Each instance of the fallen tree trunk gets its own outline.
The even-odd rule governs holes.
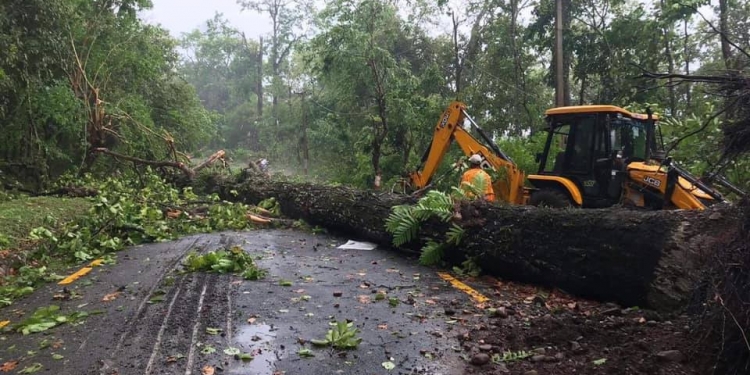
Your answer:
[[[667,311],[684,307],[691,297],[699,281],[706,241],[733,235],[731,231],[736,229],[733,210],[727,208],[701,212],[673,211],[639,211],[620,209],[551,210],[532,207],[490,205],[483,202],[464,202],[461,207],[462,219],[456,223],[467,231],[464,240],[455,251],[464,257],[472,257],[484,272],[504,278],[558,288],[580,296]],[[272,197],[278,200],[283,214],[357,238],[391,246],[392,237],[384,228],[392,206],[416,202],[411,197],[313,184],[299,184],[261,179],[253,179],[238,184],[227,182],[218,187],[219,194],[226,200],[239,200],[253,204]],[[450,224],[430,220],[419,229],[424,237],[442,240]]]

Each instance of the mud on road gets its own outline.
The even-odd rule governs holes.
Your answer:
[[[10,373],[18,373],[24,369],[40,367],[39,373],[70,374],[201,374],[212,370],[217,374],[385,374],[460,374],[465,366],[454,331],[456,321],[444,314],[443,301],[470,301],[470,297],[439,278],[433,270],[418,266],[416,261],[378,248],[371,251],[337,249],[346,239],[293,231],[254,231],[193,236],[175,242],[140,246],[117,253],[117,264],[100,266],[66,287],[51,283],[29,297],[0,311],[0,320],[11,319],[11,327],[31,315],[37,308],[56,304],[64,315],[83,310],[89,314],[82,323],[64,324],[39,333],[23,335],[7,328],[0,339],[0,364],[18,362]],[[181,262],[190,250],[204,252],[238,245],[258,259],[257,264],[268,271],[267,278],[257,281],[246,281],[238,276],[203,273],[181,273]],[[357,349],[346,351],[314,347],[308,341],[324,338],[331,322],[348,320],[359,330],[362,341]],[[254,355],[251,361],[235,359],[236,350]],[[299,349],[309,349],[313,357],[300,356]],[[377,293],[385,293],[386,298],[378,300]],[[388,302],[397,297],[398,304]]]

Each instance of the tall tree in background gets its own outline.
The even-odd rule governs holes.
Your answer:
[[[260,46],[229,25],[223,15],[217,14],[206,22],[205,31],[195,30],[182,36],[181,47],[185,50],[181,71],[187,81],[194,85],[204,105],[209,109],[223,115],[224,119],[220,130],[226,146],[232,148],[242,145],[246,145],[255,150],[261,149],[260,132],[260,109],[257,103],[263,101],[258,93],[258,87],[262,77],[258,73],[258,57],[261,53]]]
[[[406,146],[407,156],[411,146],[405,145],[408,129],[403,127],[394,135],[394,129],[405,125],[405,106],[414,106],[408,100],[413,98],[419,82],[411,72],[409,57],[414,57],[413,48],[424,45],[414,38],[413,27],[403,22],[398,16],[396,7],[387,1],[377,0],[341,0],[329,4],[319,16],[319,27],[322,32],[311,41],[310,47],[315,58],[309,61],[319,81],[333,97],[339,123],[343,131],[358,139],[349,153],[365,152],[369,154],[370,178],[381,171],[383,157],[393,153],[388,148],[393,136],[401,138],[400,142]],[[418,59],[413,62],[418,66]]]
[[[307,15],[312,13],[312,2],[305,0],[237,0],[244,10],[253,10],[269,16],[271,20],[272,29],[271,33],[270,60],[272,75],[271,93],[272,97],[272,121],[275,125],[279,125],[279,98],[284,92],[286,87],[283,82],[283,75],[288,69],[287,60],[296,44],[303,37],[302,28]]]

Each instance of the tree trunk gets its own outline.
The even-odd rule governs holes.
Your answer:
[[[490,205],[484,202],[464,202],[461,207],[462,220],[455,222],[467,231],[461,246],[448,252],[459,261],[464,257],[474,257],[485,273],[509,279],[562,289],[575,295],[620,303],[626,306],[639,306],[669,311],[683,307],[692,297],[705,257],[707,234],[715,238],[729,237],[739,221],[732,210],[684,211],[641,211],[618,209],[549,210],[532,207]],[[384,228],[392,206],[416,202],[414,197],[311,184],[300,184],[258,179],[238,183],[226,182],[217,188],[222,198],[256,204],[265,198],[276,198],[284,215],[294,219],[301,219],[355,239],[373,241],[387,247],[391,245],[392,237]],[[441,240],[450,225],[440,222],[426,222],[420,228],[421,241],[431,238]],[[406,249],[418,249],[422,242],[409,245]],[[233,188],[239,192],[237,197],[229,193]]]
[[[672,75],[675,71],[675,66],[674,57],[672,53],[672,49],[670,35],[670,31],[669,27],[665,26],[662,29],[662,31],[664,40],[665,56],[667,60],[668,68],[668,73]],[[669,77],[667,86],[669,94],[669,105],[670,115],[676,116],[676,98],[675,87],[673,79]],[[664,0],[660,1],[662,9],[665,9],[665,4]]]
[[[463,65],[460,59],[460,50],[458,42],[458,30],[459,24],[457,20],[454,12],[451,13],[453,28],[453,41],[454,47],[455,81],[455,85],[456,95],[457,101],[460,97],[461,87],[461,76]]]
[[[308,119],[306,99],[306,94],[304,91],[301,95],[302,99],[302,114],[300,147],[302,156],[302,164],[304,174],[306,177],[309,173],[309,145],[307,133],[308,125]]]
[[[263,39],[261,36],[259,39],[259,45],[257,66],[257,70],[258,80],[257,84],[256,91],[258,98],[257,106],[258,118],[262,120],[263,114],[263,99],[264,95],[263,90]]]
[[[272,114],[274,127],[279,125],[278,112],[278,101],[279,69],[280,65],[279,58],[279,31],[280,25],[279,14],[281,5],[277,2],[273,2],[271,13],[272,23],[272,47],[271,51],[272,79]]]
[[[721,46],[722,54],[726,69],[731,71],[732,67],[732,56],[731,47],[728,38],[729,27],[728,26],[728,0],[719,0],[720,14],[720,28],[721,36],[720,34]]]
[[[581,77],[579,96],[579,105],[584,105],[585,101],[585,94],[587,79],[587,75],[584,74],[582,78]]]
[[[690,63],[691,57],[689,51],[689,43],[688,22],[688,18],[686,18],[683,23],[684,29],[684,48],[685,70],[685,74],[689,76],[690,74]],[[686,97],[686,107],[684,108],[691,109],[691,91],[692,85],[689,81],[685,83]]]
[[[535,123],[535,119],[529,107],[529,102],[528,93],[526,87],[526,69],[523,64],[522,59],[523,47],[518,47],[524,43],[519,43],[518,30],[518,19],[520,15],[519,0],[512,0],[510,3],[511,22],[510,26],[511,48],[513,52],[514,68],[515,75],[514,79],[517,89],[521,96],[521,100],[522,106],[526,114],[527,118],[526,126],[533,128],[533,124]]]
[[[555,82],[556,106],[566,106],[564,83],[564,67],[565,59],[563,58],[564,54],[563,43],[563,0],[556,0],[556,7],[555,26],[556,30],[554,54],[555,66]]]

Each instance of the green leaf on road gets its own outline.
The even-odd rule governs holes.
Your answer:
[[[43,365],[39,363],[35,363],[30,366],[28,366],[18,372],[20,374],[26,374],[35,373],[42,369],[43,369]]]
[[[216,349],[210,345],[206,345],[201,351],[201,353],[206,354],[212,354],[216,352]]]
[[[313,357],[314,355],[311,350],[306,348],[303,348],[298,351],[298,355],[301,357],[306,358]]]
[[[224,353],[231,356],[235,355],[239,355],[241,352],[238,348],[230,347],[223,350]]]
[[[235,355],[235,359],[238,359],[244,361],[250,361],[254,359],[254,356],[249,353],[240,353],[242,354]]]
[[[385,362],[383,362],[382,365],[385,369],[389,371],[394,369],[395,368],[395,364],[393,362],[389,361]]]

